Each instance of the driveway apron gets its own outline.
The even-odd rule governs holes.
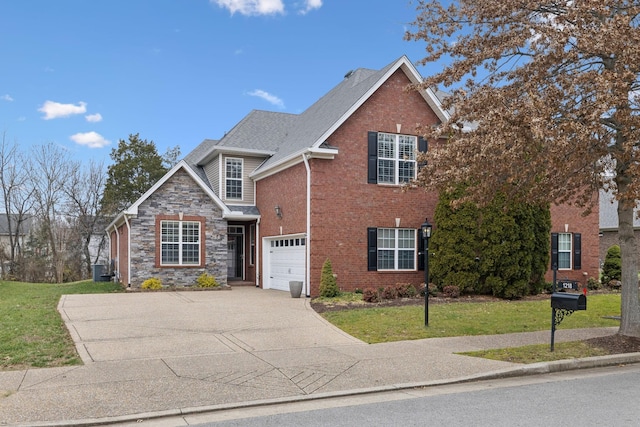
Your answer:
[[[291,298],[288,293],[272,290],[264,290],[251,287],[240,287],[227,291],[144,292],[138,293],[98,295],[66,295],[60,300],[59,309],[85,363],[104,361],[117,361],[205,355],[240,355],[244,353],[274,350],[336,346],[361,342],[329,324],[305,306],[305,299]]]

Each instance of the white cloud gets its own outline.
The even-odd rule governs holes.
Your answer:
[[[97,122],[101,122],[103,118],[102,117],[100,113],[98,113],[94,114],[86,115],[85,118],[88,122],[93,122],[93,123]]]
[[[306,0],[305,2],[305,6],[300,12],[301,14],[305,14],[315,9],[319,9],[322,5],[323,4],[322,0]]]
[[[99,134],[95,132],[91,131],[92,132],[81,133],[77,133],[69,137],[71,140],[80,145],[86,146],[90,148],[101,148],[112,143]]]
[[[210,0],[210,2],[215,4],[230,11],[233,16],[236,12],[244,15],[271,15],[284,13],[284,4],[282,0]]]
[[[72,115],[82,114],[86,113],[86,102],[79,102],[78,105],[70,104],[63,104],[48,100],[43,104],[43,106],[37,110],[42,112],[46,115],[42,119],[47,120],[58,118],[68,117]]]
[[[268,92],[258,89],[248,93],[248,95],[257,97],[261,98],[274,105],[279,107],[284,108],[284,104],[283,100],[282,100],[276,96],[268,93]]]
[[[0,99],[1,99],[5,101],[11,102],[15,100],[8,94],[6,94],[0,97]]]

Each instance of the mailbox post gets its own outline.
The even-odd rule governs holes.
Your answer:
[[[560,324],[564,318],[570,315],[575,311],[582,310],[586,310],[587,306],[586,292],[586,288],[583,289],[583,293],[578,293],[556,292],[556,285],[554,281],[553,291],[554,291],[551,296],[552,318],[551,345],[550,351],[554,352],[554,338],[556,326]],[[570,289],[573,290],[578,290],[578,281],[573,281],[565,280],[558,282],[562,290]]]

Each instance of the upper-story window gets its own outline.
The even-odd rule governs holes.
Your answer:
[[[407,183],[416,178],[418,166],[416,159],[416,154],[417,150],[426,151],[427,147],[425,140],[416,136],[378,132],[369,132],[368,147],[369,156],[368,175],[368,182],[373,183],[397,185]]]
[[[242,174],[243,164],[242,159],[232,158],[227,158],[225,162],[226,175],[226,199],[231,199],[242,200]]]

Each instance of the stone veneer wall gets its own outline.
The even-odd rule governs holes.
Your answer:
[[[184,170],[179,170],[152,195],[138,207],[138,217],[131,220],[131,274],[130,283],[132,287],[140,287],[143,281],[152,277],[160,279],[165,286],[190,286],[195,284],[198,277],[204,272],[211,273],[221,285],[227,284],[227,221],[223,219],[221,210]],[[204,267],[156,267],[156,215],[179,215],[180,211],[185,216],[200,216],[206,218],[205,227],[205,260]]]

